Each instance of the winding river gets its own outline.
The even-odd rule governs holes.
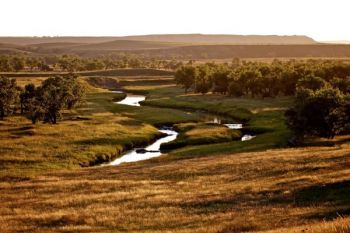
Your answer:
[[[118,102],[115,103],[120,104],[134,106],[140,106],[140,102],[145,100],[146,97],[142,95],[139,95],[127,94],[126,98],[125,98],[122,100]]]
[[[110,165],[118,165],[122,163],[129,162],[133,162],[150,159],[151,158],[160,156],[162,154],[160,150],[160,146],[162,143],[166,143],[175,140],[178,134],[177,132],[171,129],[159,129],[160,132],[167,134],[167,136],[161,138],[156,141],[152,144],[142,149],[133,149],[132,151],[128,152],[121,157],[111,162]]]
[[[177,138],[178,134],[173,128],[169,127],[165,127],[158,129],[159,131],[166,135],[148,146],[144,148],[136,148],[126,153],[120,157],[109,163],[109,165],[118,165],[122,163],[130,162],[134,162],[148,159],[160,156],[162,153],[160,150],[160,144],[170,142]],[[231,129],[242,129],[244,125],[235,123],[227,123],[229,120],[226,118],[217,116],[213,114],[203,113],[203,121],[208,122],[219,124],[222,124]],[[140,102],[145,100],[147,96],[141,95],[127,94],[124,99],[114,103],[118,104],[134,106],[140,106]],[[242,136],[241,140],[245,141],[253,139],[255,136],[247,134]],[[124,92],[118,91],[117,93],[122,93]]]

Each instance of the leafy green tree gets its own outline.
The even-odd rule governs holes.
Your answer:
[[[317,77],[313,75],[309,75],[304,78],[300,79],[297,83],[297,88],[303,88],[313,90],[313,91],[318,90],[324,88],[328,85],[327,81],[319,77]]]
[[[32,57],[27,57],[25,61],[26,65],[28,66],[31,71],[35,68],[38,68],[40,62],[39,59]]]
[[[79,101],[81,101],[84,95],[84,89],[78,81],[75,76],[70,75],[66,77],[52,77],[47,79],[43,81],[42,85],[37,88],[35,92],[35,98],[31,100],[29,110],[29,116],[34,124],[38,119],[42,119],[46,122],[49,122],[53,124],[57,124],[57,119],[61,117],[61,111],[64,109],[70,109],[74,107]]]
[[[175,80],[177,84],[181,86],[185,89],[185,93],[187,93],[188,89],[192,87],[194,84],[194,83],[196,76],[196,71],[195,67],[189,66],[183,66],[175,72]]]
[[[218,93],[225,94],[226,94],[228,90],[229,80],[229,72],[228,70],[224,68],[220,68],[218,71],[214,72],[212,76],[214,87],[213,86],[213,91]]]
[[[350,94],[350,76],[343,78],[333,78],[331,81],[332,86],[339,89],[339,90],[345,94]]]
[[[297,95],[295,106],[286,112],[287,125],[294,131],[298,138],[302,138],[305,136],[318,136],[328,138],[332,138],[345,130],[345,125],[350,121],[346,106],[349,105],[348,104],[344,95],[337,89],[327,87],[319,90],[313,91],[310,89],[299,89]]]
[[[12,68],[8,57],[4,56],[0,56],[0,71],[3,72],[8,72],[12,71]]]
[[[281,74],[281,80],[280,78],[279,86],[280,92],[287,96],[291,96],[295,95],[297,83],[300,77],[299,78],[299,74],[293,67],[288,66],[284,68]]]
[[[0,119],[2,119],[6,116],[11,115],[15,110],[16,109],[15,104],[17,103],[19,95],[20,90],[16,83],[16,79],[10,79],[6,77],[2,76],[0,76]]]
[[[199,66],[196,68],[197,70],[195,78],[195,92],[198,92],[204,94],[208,92],[211,88],[212,86],[212,82],[211,75],[212,75],[210,66],[207,64]]]
[[[79,102],[81,102],[84,96],[86,91],[85,86],[81,85],[77,79],[77,76],[72,74],[64,78],[64,83],[65,87],[70,87],[66,89],[66,97],[65,102],[66,100],[66,105],[67,109],[71,109],[75,107]]]
[[[58,63],[59,67],[64,71],[72,72],[77,71],[81,69],[81,60],[78,56],[72,55],[63,55],[63,56],[59,58]]]
[[[20,56],[13,56],[10,61],[10,64],[13,70],[17,72],[24,69],[25,63],[24,58]]]
[[[24,89],[20,95],[21,112],[22,114],[29,111],[31,105],[36,95],[36,89],[34,84],[27,84]]]

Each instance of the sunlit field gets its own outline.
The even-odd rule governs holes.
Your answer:
[[[313,147],[286,149],[286,139],[291,134],[284,124],[283,112],[291,102],[291,98],[250,99],[225,97],[213,94],[186,94],[174,84],[171,77],[156,78],[151,76],[122,77],[109,77],[117,81],[104,83],[104,89],[95,79],[83,78],[78,79],[87,87],[86,100],[75,110],[64,112],[62,121],[55,125],[41,123],[34,125],[22,116],[15,116],[1,121],[0,143],[1,159],[0,197],[1,201],[0,220],[3,232],[201,232],[282,232],[343,233],[350,232],[348,213],[350,207],[349,192],[349,174],[350,151],[346,135],[327,142],[328,147],[315,146],[326,144],[321,141]],[[167,153],[151,160],[114,166],[99,166],[103,163],[117,158],[130,148],[148,144],[160,136],[156,126],[173,124],[180,134],[176,140],[163,146]],[[204,110],[209,113],[233,118],[236,122],[243,122],[247,130],[256,133],[257,138],[245,142],[239,141],[243,133],[238,130],[231,130],[221,125],[205,122],[202,111],[197,110]],[[118,105],[113,103],[124,98],[124,94],[110,92],[115,89],[144,94],[148,97],[141,107]],[[16,78],[21,87],[30,82],[39,85],[44,78]]]

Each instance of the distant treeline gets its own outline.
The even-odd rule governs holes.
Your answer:
[[[190,65],[185,65],[178,69],[175,74],[175,79],[178,85],[182,86],[186,92],[191,89],[195,92],[204,94],[210,92],[218,93],[238,97],[242,96],[261,97],[274,97],[283,95],[288,96],[295,95],[297,88],[303,86],[314,90],[317,87],[330,85],[346,93],[350,93],[350,64],[342,61],[326,60],[310,60],[304,61],[290,60],[286,62],[275,60],[271,63],[241,61],[238,59],[234,59],[231,63],[222,64],[208,63],[196,66]]]
[[[187,59],[229,59],[235,57],[243,59],[246,58],[321,58],[350,58],[350,45],[334,44],[319,44],[297,45],[276,45],[270,44],[272,45],[198,45],[182,46],[160,49],[138,50],[124,51],[129,54],[140,55],[147,57],[160,57],[164,59],[176,58]],[[104,51],[85,51],[85,57],[88,53],[91,56],[95,54],[100,54]]]
[[[186,91],[191,90],[195,92],[204,94],[208,92],[220,93],[231,96],[240,97],[253,97],[258,98],[284,96],[296,96],[294,105],[286,111],[286,124],[296,134],[291,144],[298,144],[304,141],[304,136],[318,136],[328,138],[332,138],[337,135],[341,134],[350,133],[350,64],[344,62],[336,61],[309,60],[304,62],[292,60],[287,62],[283,62],[276,60],[270,64],[254,62],[241,62],[236,58],[231,64],[217,65],[213,63],[209,63],[198,66],[184,66],[175,72],[175,79],[178,85],[181,85]]]
[[[38,71],[42,72],[49,71],[61,71],[70,72],[85,71],[106,70],[122,68],[147,68],[171,70],[175,70],[184,64],[180,61],[172,60],[161,60],[153,58],[146,58],[139,56],[112,56],[114,55],[94,58],[85,58],[75,55],[67,55],[48,57],[39,57],[16,55],[11,56],[0,56],[0,72],[9,72],[32,71]]]

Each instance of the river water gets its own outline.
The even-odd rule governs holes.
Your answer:
[[[126,98],[125,98],[122,100],[118,102],[115,103],[120,104],[134,106],[140,106],[140,102],[145,100],[146,97],[142,95],[139,95],[127,94]]]
[[[136,148],[126,153],[119,158],[108,164],[111,165],[118,165],[122,163],[130,162],[134,162],[148,159],[160,156],[162,154],[160,150],[160,144],[170,142],[176,139],[178,135],[178,133],[170,127],[165,128],[160,128],[159,131],[167,135],[157,140],[153,143],[145,148]],[[204,122],[219,124],[225,125],[227,127],[231,129],[242,129],[244,125],[237,123],[229,123],[233,120],[228,119],[228,118],[206,113],[202,113]],[[140,106],[140,102],[145,100],[147,98],[142,95],[127,94],[127,96],[122,100],[115,104],[120,104],[134,106]],[[241,140],[245,141],[253,139],[255,136],[247,134],[242,136]]]
[[[159,129],[160,132],[167,134],[168,135],[157,140],[152,144],[140,150],[144,150],[141,152],[138,151],[141,149],[133,149],[132,151],[128,152],[121,157],[111,162],[110,165],[118,165],[122,163],[129,162],[133,162],[150,159],[151,158],[160,156],[162,154],[160,150],[160,146],[162,143],[166,143],[175,140],[178,134],[177,132],[171,129]]]

